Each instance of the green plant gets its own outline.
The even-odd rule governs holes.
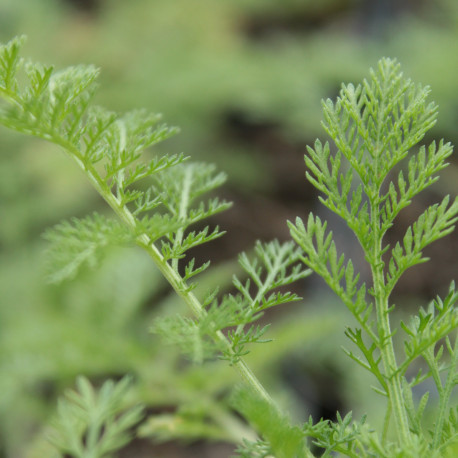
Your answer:
[[[236,294],[219,295],[216,288],[199,297],[195,292],[195,277],[209,268],[209,261],[199,266],[187,254],[188,250],[224,235],[217,227],[211,230],[201,222],[229,207],[227,202],[204,197],[222,184],[226,178],[211,165],[190,163],[184,155],[154,155],[148,158],[143,150],[171,136],[176,130],[158,124],[159,117],[139,111],[121,117],[91,104],[98,71],[92,67],[73,67],[56,72],[53,68],[25,62],[18,56],[22,39],[15,39],[0,48],[0,95],[4,101],[0,115],[0,122],[9,128],[56,143],[76,163],[116,215],[116,220],[97,214],[63,223],[45,233],[50,245],[50,279],[57,281],[73,276],[81,265],[95,262],[106,244],[138,244],[150,257],[176,293],[193,313],[193,317],[181,316],[157,320],[154,329],[182,347],[197,363],[217,356],[225,360],[240,373],[244,385],[233,393],[232,405],[255,426],[263,440],[243,442],[238,451],[243,456],[312,457],[309,438],[329,456],[333,451],[349,456],[439,456],[455,443],[456,415],[449,405],[452,390],[458,379],[455,368],[458,351],[449,336],[458,325],[457,294],[452,283],[448,297],[437,300],[400,328],[392,329],[390,295],[404,270],[427,259],[421,253],[427,245],[451,232],[458,213],[458,200],[449,205],[449,198],[428,208],[406,232],[404,239],[391,248],[382,241],[400,211],[421,191],[433,183],[453,149],[448,143],[433,144],[412,154],[404,173],[400,164],[434,123],[438,112],[434,104],[425,104],[429,89],[417,86],[403,77],[396,62],[385,58],[362,86],[344,85],[336,103],[324,101],[325,128],[337,147],[333,154],[329,145],[317,141],[306,157],[307,177],[323,194],[322,203],[344,219],[360,243],[373,276],[370,288],[360,283],[352,262],[337,254],[336,246],[321,219],[311,215],[305,225],[300,219],[289,225],[294,242],[257,243],[253,257],[243,254],[238,258],[246,279],[233,278]],[[365,419],[352,423],[351,413],[335,422],[311,420],[302,427],[291,425],[243,359],[252,343],[265,343],[267,327],[252,324],[269,308],[300,299],[283,288],[309,275],[313,270],[322,276],[355,317],[360,327],[346,329],[346,336],[361,350],[361,357],[347,350],[349,356],[374,375],[379,385],[376,390],[387,398],[385,428],[379,436],[368,427]],[[429,437],[422,420],[428,397],[427,393],[416,406],[413,388],[431,376],[440,396],[433,433]],[[404,360],[398,364],[393,335],[405,331]],[[67,431],[78,408],[67,408],[56,428]],[[75,449],[72,456],[105,456],[108,450],[84,452]],[[428,367],[426,374],[414,364],[422,356]],[[76,403],[89,413],[93,403]],[[393,416],[396,434],[390,434],[388,427]],[[25,70],[25,79],[17,74],[21,67]],[[93,390],[84,382],[85,394]],[[74,433],[80,438],[84,428]],[[114,421],[110,415],[101,421]],[[57,444],[65,451],[62,439]],[[130,423],[138,421],[138,412]]]
[[[307,177],[325,196],[319,198],[323,204],[343,219],[359,241],[371,270],[372,283],[368,290],[365,284],[359,284],[359,274],[355,273],[352,261],[338,254],[331,232],[326,232],[326,223],[311,214],[305,224],[298,218],[295,224],[289,223],[292,236],[304,251],[303,262],[319,274],[341,299],[360,324],[357,328],[347,328],[346,335],[361,351],[361,356],[345,351],[356,362],[374,374],[379,384],[378,391],[387,398],[386,428],[393,416],[400,452],[417,456],[442,452],[454,437],[443,430],[450,417],[448,406],[452,390],[456,382],[456,343],[451,343],[448,336],[458,325],[456,303],[458,296],[453,283],[446,298],[434,300],[426,310],[420,309],[408,324],[401,323],[399,330],[391,328],[390,317],[395,307],[390,302],[390,296],[400,277],[408,268],[428,260],[422,253],[426,246],[451,232],[457,219],[458,198],[449,206],[450,196],[426,209],[406,231],[404,238],[392,248],[382,240],[401,210],[411,203],[411,199],[438,179],[437,173],[446,166],[446,160],[452,152],[452,145],[443,142],[422,146],[410,158],[403,172],[402,162],[436,121],[438,107],[433,103],[426,104],[429,88],[416,85],[404,77],[395,61],[383,58],[369,80],[358,86],[344,85],[336,102],[323,101],[324,127],[338,149],[331,155],[329,144],[317,140],[313,148],[309,147],[305,160],[308,168]],[[417,406],[413,401],[413,387],[430,377],[434,379],[439,395],[439,407],[431,440],[423,431],[422,420],[429,393],[424,395]],[[400,364],[396,355],[394,336],[404,330],[404,358]],[[428,367],[425,375],[419,367],[407,377],[407,371],[415,370],[412,363],[422,356]],[[382,434],[383,448],[377,451],[385,457],[394,452],[386,448],[387,429]],[[319,443],[329,450],[335,446],[319,432]],[[441,362],[445,348],[450,355],[449,361]],[[441,371],[448,369],[447,379],[443,381]],[[448,424],[445,429],[455,429],[456,425]],[[316,425],[310,431],[316,435]]]
[[[118,449],[130,441],[132,428],[139,423],[142,417],[142,408],[137,406],[127,410],[123,404],[130,384],[130,379],[126,377],[116,384],[111,381],[106,381],[97,394],[86,377],[79,377],[76,382],[78,391],[69,390],[64,398],[60,400],[54,428],[50,434],[49,439],[58,449],[70,456],[79,456],[87,458],[95,458],[101,456],[106,456],[111,452]]]

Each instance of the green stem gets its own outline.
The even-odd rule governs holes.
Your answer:
[[[145,250],[153,260],[160,271],[172,287],[176,293],[190,308],[197,319],[204,317],[206,312],[202,305],[195,295],[190,291],[188,286],[173,267],[165,261],[162,255],[146,234],[141,234],[137,239],[137,244]],[[78,163],[83,168],[96,189],[123,222],[133,231],[137,234],[136,219],[126,207],[120,205],[116,198],[91,166],[86,166],[80,158],[76,157]],[[275,404],[271,397],[264,387],[243,359],[238,357],[233,365],[244,382],[261,398],[276,409]],[[230,353],[234,354],[230,343],[226,337],[221,331],[217,331],[213,336],[214,340]],[[313,454],[306,447],[305,452],[305,458],[313,458]]]
[[[395,421],[397,434],[401,443],[411,443],[411,437],[409,429],[408,418],[403,399],[401,380],[402,376],[398,370],[394,349],[391,327],[389,317],[389,305],[384,276],[384,264],[382,258],[382,242],[379,227],[379,211],[378,202],[372,202],[371,209],[372,233],[374,238],[371,263],[371,267],[373,279],[373,293],[376,305],[377,325],[381,356],[384,368],[386,379],[387,393],[391,408]]]
[[[101,434],[102,424],[97,421],[89,426],[87,434],[85,450],[83,458],[95,458],[99,455],[98,450],[99,447],[98,444]]]
[[[189,289],[184,281],[172,267],[164,259],[162,255],[146,234],[142,234],[137,237],[137,244],[143,248],[151,257],[160,271],[172,287],[179,297],[181,297],[191,310],[198,320],[207,314],[201,303]],[[53,137],[54,142],[62,146],[67,153],[74,159],[83,170],[97,191],[114,211],[117,215],[129,228],[133,233],[137,233],[137,225],[135,217],[132,214],[125,206],[121,206],[118,200],[104,182],[92,165],[85,163],[81,154],[75,147],[59,138]],[[272,405],[274,405],[273,400],[246,363],[242,359],[238,358],[238,362],[234,364],[242,379],[262,398]],[[214,334],[214,340],[232,353],[232,351],[230,343],[222,332],[219,331]]]
[[[221,403],[215,402],[210,399],[205,399],[210,403],[211,407],[209,410],[209,415],[215,423],[221,427],[228,435],[227,439],[237,444],[243,443],[243,439],[251,441],[255,441],[259,438],[255,431],[250,429],[243,420],[226,409],[221,407]]]
[[[138,234],[137,221],[127,207],[121,204],[121,195],[115,196],[92,164],[87,161],[81,151],[72,144],[49,129],[48,131],[43,130],[32,133],[36,136],[52,142],[62,147],[66,154],[74,160],[83,171],[96,190],[133,233]],[[150,255],[158,268],[177,294],[190,308],[197,319],[204,317],[206,312],[201,303],[189,289],[188,285],[178,274],[176,269],[165,260],[148,235],[143,233],[137,237],[136,242],[141,247]],[[237,362],[233,364],[244,382],[252,388],[256,394],[270,405],[276,407],[271,397],[243,359],[235,358]],[[213,336],[214,340],[230,353],[233,353],[231,344],[221,331],[216,331]],[[17,105],[20,109],[24,109],[21,99],[0,87],[0,94]],[[306,458],[313,458],[313,454],[306,448],[305,453]],[[124,175],[119,175],[118,179],[122,181]]]
[[[155,246],[156,245],[150,243],[147,235],[141,235],[137,240],[139,245],[144,248],[153,260],[161,272],[168,281],[178,296],[182,298],[192,311],[195,316],[199,319],[205,316],[206,312],[203,308],[200,302],[193,293],[189,291],[183,280],[169,264],[163,260],[162,256]],[[254,389],[258,394],[261,397],[271,404],[274,404],[270,396],[251,370],[243,360],[240,358],[234,366],[244,381]],[[228,351],[232,352],[231,345],[225,336],[221,331],[217,331],[213,338]]]
[[[381,437],[383,442],[386,442],[388,435],[388,430],[390,421],[391,413],[391,403],[388,403],[388,404],[385,415],[384,420],[383,426],[382,435]]]

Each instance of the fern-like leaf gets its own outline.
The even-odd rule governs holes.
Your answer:
[[[44,236],[50,243],[48,250],[48,277],[51,282],[57,283],[74,277],[82,265],[86,264],[93,267],[106,246],[124,244],[135,241],[133,237],[126,228],[114,220],[109,219],[99,214],[95,213],[83,219],[73,218],[69,221],[65,221],[46,231]]]
[[[118,382],[106,381],[97,393],[86,377],[78,377],[77,382],[77,391],[69,390],[59,402],[57,415],[53,422],[49,439],[59,451],[73,458],[107,458],[131,440],[132,436],[131,429],[140,422],[143,416],[143,408],[139,406],[126,409],[126,397],[132,381],[128,376]]]

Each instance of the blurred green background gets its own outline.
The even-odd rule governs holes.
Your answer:
[[[235,202],[233,208],[213,221],[229,231],[225,237],[194,254],[212,260],[216,270],[204,280],[228,288],[238,252],[250,249],[255,239],[289,238],[285,221],[312,211],[331,217],[317,205],[317,195],[304,179],[304,146],[325,135],[320,127],[322,98],[337,96],[341,82],[359,82],[382,56],[397,57],[406,75],[433,88],[431,98],[439,104],[439,121],[425,141],[442,138],[458,145],[458,3],[454,0],[175,0],[0,0],[0,38],[3,43],[20,33],[28,36],[24,56],[60,67],[81,63],[94,64],[102,69],[96,102],[118,112],[142,107],[162,114],[167,124],[181,126],[181,133],[158,147],[167,152],[185,152],[197,160],[214,162],[229,175],[222,195]],[[156,314],[184,312],[147,258],[135,249],[111,249],[96,269],[82,272],[75,280],[58,286],[45,283],[45,243],[39,234],[65,217],[82,216],[105,207],[80,172],[52,145],[0,129],[0,458],[53,457],[42,434],[64,388],[73,384],[76,375],[84,374],[97,381],[131,372],[137,380],[131,402],[144,402],[153,419],[143,431],[151,439],[139,439],[119,456],[229,457],[242,424],[226,404],[225,393],[238,380],[231,369],[217,363],[197,368],[184,362],[175,350],[147,331]],[[305,302],[268,316],[276,323],[269,335],[277,340],[267,350],[259,349],[249,357],[261,378],[298,421],[309,415],[333,417],[335,410],[373,413],[375,424],[379,402],[366,387],[367,379],[336,350],[343,338],[342,320],[350,319],[314,276],[298,288]],[[458,238],[456,233],[427,250],[433,262],[417,267],[407,274],[396,292],[395,301],[412,310],[445,290],[458,271]],[[456,154],[441,180],[399,217],[400,229],[389,234],[396,241],[412,218],[445,193],[456,194],[458,179]],[[353,239],[333,219],[339,241],[357,258],[361,256]]]

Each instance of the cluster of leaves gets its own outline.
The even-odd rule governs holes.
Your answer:
[[[444,449],[448,442],[442,432],[452,389],[456,382],[456,349],[448,337],[458,327],[457,293],[453,282],[446,300],[437,299],[426,311],[420,310],[409,325],[400,324],[405,333],[405,359],[400,364],[396,360],[393,336],[389,317],[394,309],[390,296],[401,275],[409,268],[428,259],[422,253],[426,246],[451,232],[458,217],[458,197],[451,204],[449,196],[426,209],[407,230],[403,239],[392,248],[384,242],[384,237],[400,211],[411,203],[412,198],[434,183],[452,151],[452,145],[443,141],[419,148],[407,158],[412,149],[436,122],[437,108],[434,103],[427,103],[429,88],[416,85],[401,75],[399,63],[389,59],[382,59],[370,79],[357,86],[344,85],[336,102],[323,101],[324,127],[334,143],[334,148],[317,140],[306,156],[307,178],[323,195],[319,201],[342,218],[355,235],[362,248],[372,276],[372,283],[368,289],[355,271],[353,262],[338,254],[332,235],[319,217],[310,215],[306,224],[299,218],[289,225],[292,237],[303,250],[302,261],[322,277],[350,310],[359,324],[355,329],[347,328],[346,335],[360,350],[361,355],[345,350],[352,359],[375,376],[380,385],[375,389],[388,398],[387,426],[392,411],[399,441],[414,450],[414,443],[432,453]],[[440,398],[432,441],[424,437],[423,413],[428,400],[428,392],[415,406],[412,387],[430,377],[434,379]],[[421,356],[430,369],[425,375],[419,370],[410,380],[406,375],[413,362]],[[338,445],[337,438],[327,442],[320,439],[319,444],[328,450]],[[447,364],[448,374],[444,384],[440,374]],[[444,344],[450,357],[444,360]]]
[[[204,220],[228,208],[230,204],[215,197],[205,200],[205,196],[223,183],[226,177],[211,165],[188,162],[184,155],[153,155],[148,158],[144,150],[170,137],[176,130],[158,124],[160,117],[137,111],[120,116],[92,104],[98,70],[90,66],[79,66],[57,71],[50,67],[25,61],[18,56],[24,38],[17,38],[0,48],[0,122],[11,129],[47,140],[61,147],[67,155],[75,161],[118,218],[114,220],[95,213],[83,219],[74,218],[47,231],[45,235],[50,242],[49,257],[50,279],[57,282],[73,276],[84,263],[93,265],[108,244],[135,243],[147,252],[178,295],[189,307],[195,317],[180,316],[171,320],[160,320],[155,327],[170,339],[189,349],[195,360],[201,361],[218,351],[265,400],[270,398],[241,358],[248,353],[247,344],[267,342],[263,337],[267,329],[252,324],[267,308],[298,300],[298,295],[277,290],[311,273],[299,261],[300,250],[291,242],[283,244],[272,242],[255,246],[256,260],[242,254],[239,261],[249,280],[234,278],[234,285],[239,293],[218,298],[218,291],[212,291],[201,301],[193,294],[195,276],[208,269],[209,261],[197,267],[194,259],[185,259],[190,249],[213,240],[224,233],[217,227],[212,230],[207,227],[192,229]]]
[[[304,434],[309,437],[313,438],[313,443],[324,451],[322,456],[331,456],[331,452],[339,452],[344,455],[351,456],[364,456],[363,437],[369,434],[365,424],[367,418],[363,417],[358,423],[352,422],[352,413],[347,414],[343,419],[337,411],[337,422],[333,423],[328,420],[321,420],[316,424],[310,416],[308,423],[304,424]]]
[[[59,401],[57,414],[49,434],[49,439],[61,453],[77,458],[91,458],[112,456],[112,453],[121,448],[131,440],[134,427],[141,421],[144,414],[141,405],[126,410],[125,399],[131,384],[131,379],[127,376],[117,383],[106,381],[97,393],[86,377],[79,377],[76,382],[77,390],[68,390],[65,396]]]
[[[137,111],[121,116],[91,104],[98,72],[94,67],[79,66],[56,72],[52,67],[24,62],[18,57],[23,38],[13,40],[1,49],[0,62],[3,70],[0,91],[6,103],[1,108],[0,121],[5,125],[18,131],[43,138],[57,144],[80,165],[92,183],[120,218],[121,223],[97,214],[81,219],[74,218],[46,232],[46,238],[51,241],[50,256],[51,280],[58,281],[73,276],[81,264],[94,262],[104,245],[116,243],[137,243],[149,252],[181,295],[188,296],[195,286],[190,280],[207,269],[209,262],[197,267],[194,259],[181,263],[190,249],[220,237],[223,233],[219,228],[191,230],[190,227],[228,208],[230,203],[214,198],[204,201],[204,196],[223,184],[226,175],[216,172],[213,165],[187,162],[185,156],[161,154],[145,159],[144,150],[170,137],[177,130],[157,124],[160,117]],[[200,305],[195,302],[193,310],[205,335],[230,326],[242,326],[255,320],[263,309],[298,299],[295,295],[288,293],[272,293],[273,290],[295,281],[308,273],[300,265],[292,266],[298,259],[298,251],[289,243],[282,246],[275,242],[257,246],[256,252],[266,272],[266,278],[262,279],[258,261],[250,262],[245,254],[241,256],[240,263],[259,290],[255,296],[250,296],[250,282],[233,281],[241,297],[226,297],[216,308],[213,291]],[[245,334],[240,327],[233,335],[235,342],[233,348],[238,350],[232,359],[235,363],[247,342],[259,341],[262,333],[250,328]],[[22,66],[25,70],[27,81],[21,86],[17,74]],[[205,323],[213,322],[211,332]],[[185,327],[189,328],[189,320],[183,320]],[[208,306],[208,316],[203,309]]]
[[[139,111],[120,116],[91,104],[98,71],[92,67],[75,67],[56,72],[50,67],[25,62],[18,57],[22,39],[16,39],[0,48],[0,122],[14,130],[46,139],[60,146],[77,164],[117,216],[119,223],[98,215],[63,223],[47,233],[54,270],[50,275],[55,282],[74,275],[81,263],[92,263],[108,243],[134,243],[143,248],[194,315],[160,319],[155,328],[189,353],[196,362],[218,354],[236,368],[250,388],[236,391],[232,405],[263,435],[261,440],[244,443],[238,452],[243,456],[312,457],[306,442],[308,437],[328,455],[335,452],[350,456],[437,456],[456,444],[456,412],[449,407],[452,390],[456,384],[457,341],[448,336],[458,327],[457,294],[453,283],[445,300],[437,299],[409,323],[400,325],[406,334],[404,362],[397,362],[390,316],[394,308],[389,298],[401,275],[410,267],[425,261],[424,247],[451,232],[458,217],[458,200],[445,197],[441,203],[429,207],[406,231],[404,238],[392,248],[383,240],[401,210],[410,204],[413,197],[434,183],[453,150],[450,144],[442,142],[415,150],[404,168],[405,159],[436,121],[437,107],[426,102],[429,90],[404,78],[395,60],[383,59],[362,86],[344,85],[336,102],[323,101],[324,126],[336,147],[317,141],[306,157],[307,177],[322,194],[321,202],[345,221],[360,243],[373,278],[369,287],[362,283],[352,261],[339,254],[331,232],[320,218],[311,214],[306,224],[299,218],[289,225],[294,242],[257,244],[253,258],[243,253],[238,259],[246,278],[232,278],[236,293],[218,297],[218,290],[212,290],[200,301],[194,293],[196,276],[209,268],[209,261],[197,267],[195,259],[186,259],[188,250],[223,235],[218,228],[192,226],[228,208],[230,203],[214,198],[203,198],[223,183],[225,178],[210,165],[189,163],[183,155],[154,155],[146,160],[144,150],[168,138],[175,130],[158,124],[159,118]],[[346,335],[362,354],[346,351],[351,358],[374,375],[379,384],[376,390],[387,398],[386,428],[380,436],[369,431],[364,419],[353,424],[350,414],[335,421],[308,422],[303,428],[291,426],[288,419],[277,410],[270,397],[243,360],[248,344],[265,342],[266,328],[253,324],[266,309],[300,299],[283,288],[313,272],[318,273],[342,300],[360,325],[346,330]],[[81,395],[72,395],[73,404],[63,404],[57,429],[62,433],[57,443],[62,448],[68,442],[73,456],[81,456],[81,446],[102,447],[94,456],[101,456],[115,446],[105,444],[101,429],[117,432],[124,443],[123,431],[138,420],[138,410],[115,419],[102,415],[104,423],[87,426],[94,408],[100,420],[97,398],[87,382],[79,381]],[[413,387],[431,377],[438,388],[439,404],[431,438],[425,435],[423,421],[428,393],[415,405]],[[407,370],[421,356],[430,370],[424,375],[419,369],[411,379]],[[119,399],[112,384],[101,390],[101,402],[105,407],[110,399]],[[398,441],[388,441],[388,427],[393,416]],[[26,79],[17,77],[21,67]]]
[[[233,276],[233,284],[238,293],[225,295],[221,299],[217,299],[217,290],[210,291],[202,302],[207,312],[200,320],[181,316],[175,317],[166,317],[157,320],[154,329],[159,332],[172,343],[177,344],[197,362],[201,362],[206,358],[214,357],[216,352],[221,352],[221,358],[233,365],[249,352],[246,345],[254,343],[264,343],[269,341],[263,337],[269,325],[262,326],[251,324],[262,316],[264,309],[301,299],[296,294],[289,292],[281,292],[277,290],[310,274],[310,269],[303,269],[303,264],[299,262],[300,250],[291,242],[280,243],[276,240],[268,243],[257,242],[253,259],[243,252],[239,257],[239,263],[248,278],[243,282],[237,277]],[[229,346],[216,345],[208,338],[221,330],[227,330]]]
[[[30,63],[24,66],[28,80],[27,86],[21,89],[15,75],[23,63],[18,54],[22,40],[17,38],[2,49],[1,63],[4,70],[1,93],[10,103],[2,109],[1,122],[11,128],[49,140],[59,145],[80,164],[100,193],[110,197],[111,204],[119,212],[124,211],[131,235],[146,235],[150,244],[162,238],[168,238],[169,242],[163,242],[162,251],[166,259],[178,259],[190,248],[220,235],[218,231],[208,234],[206,229],[183,236],[187,227],[226,208],[228,204],[213,198],[206,207],[202,202],[196,208],[192,207],[193,201],[222,183],[224,176],[220,174],[213,176],[213,167],[195,165],[179,166],[187,159],[182,155],[162,155],[140,160],[145,149],[166,139],[175,133],[176,129],[157,124],[161,117],[140,111],[129,113],[121,117],[104,109],[90,105],[96,86],[95,82],[98,72],[95,68],[80,66],[56,72],[52,68]],[[85,225],[85,245],[98,246],[117,238],[118,228],[101,217],[95,216],[79,223],[75,218],[71,223],[63,224],[48,237],[57,243],[74,240],[80,232],[81,226]],[[146,178],[153,180],[148,185],[143,184]],[[89,232],[98,233],[91,238]],[[161,211],[150,212],[160,207]]]
[[[85,262],[90,266],[95,266],[107,243],[125,244],[133,241],[128,230],[118,222],[107,218],[99,214],[95,213],[91,216],[81,219],[74,218],[70,221],[64,221],[56,226],[51,230],[45,232],[44,236],[50,243],[48,253],[50,264],[49,282],[59,283],[65,279],[71,279]]]
[[[253,392],[246,388],[240,387],[234,391],[232,398],[233,405],[255,426],[257,430],[262,432],[263,440],[253,441],[245,441],[238,451],[242,457],[261,457],[274,456],[278,458],[301,457],[311,456],[307,449],[304,439],[303,431],[297,426],[291,426],[289,419],[274,406],[270,404]]]

